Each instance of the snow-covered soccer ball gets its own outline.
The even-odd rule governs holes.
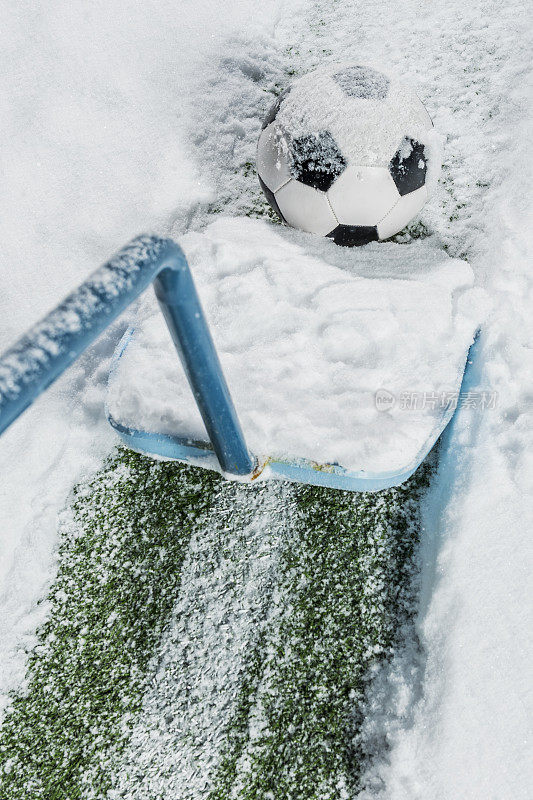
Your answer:
[[[427,180],[429,168],[438,171],[431,145],[434,138],[432,121],[424,106],[412,89],[393,77],[368,66],[344,63],[327,65],[300,78],[281,94],[265,118],[258,145],[257,169],[261,185],[270,204],[284,222],[305,231],[333,238],[338,245],[357,245],[388,238],[402,229],[421,209],[427,199]]]

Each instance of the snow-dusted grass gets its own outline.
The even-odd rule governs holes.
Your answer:
[[[229,731],[229,744],[209,797],[218,800],[229,797],[257,800],[268,797],[322,800],[356,796],[363,759],[356,742],[361,719],[360,711],[368,668],[391,654],[403,624],[412,612],[416,593],[417,549],[419,536],[418,501],[428,476],[425,468],[409,484],[374,497],[299,487],[294,490],[295,511],[288,540],[280,556],[276,602],[258,649],[251,656],[251,667]]]
[[[120,748],[140,707],[141,689],[148,665],[179,591],[181,569],[194,526],[201,525],[215,489],[215,480],[209,472],[154,462],[126,451],[119,451],[93,479],[76,487],[70,506],[63,512],[60,524],[59,572],[48,597],[49,612],[29,661],[27,679],[4,721],[0,750],[2,773],[0,795],[4,798],[63,798],[84,797],[84,780],[88,780],[96,795],[103,797],[111,779],[103,760],[110,750]]]
[[[296,486],[266,487],[228,484],[207,471],[158,462],[121,450],[96,477],[76,487],[72,504],[62,515],[58,575],[49,596],[50,612],[30,659],[27,679],[7,713],[0,740],[1,798],[100,798],[109,797],[238,798],[291,797],[307,800],[339,797],[356,790],[362,761],[353,740],[361,721],[359,712],[369,666],[389,656],[415,601],[420,494],[427,484],[427,468],[404,487],[375,495],[360,495]]]

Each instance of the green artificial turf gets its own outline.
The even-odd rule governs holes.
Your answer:
[[[50,611],[29,660],[26,685],[16,693],[0,733],[0,798],[106,798],[141,707],[152,662],[181,591],[182,566],[193,534],[218,524],[214,503],[226,497],[229,513],[222,526],[228,535],[212,538],[213,561],[223,557],[231,536],[238,536],[264,487],[229,485],[212,472],[157,461],[120,449],[94,478],[77,488],[60,524],[59,570],[49,596]],[[354,744],[368,667],[391,654],[397,631],[414,607],[419,496],[428,481],[425,467],[404,487],[366,496],[296,485],[286,486],[281,533],[275,540],[276,562],[275,582],[265,602],[266,624],[250,635],[250,646],[239,672],[239,691],[224,736],[217,767],[209,777],[209,798],[297,798],[303,800],[347,797],[356,791],[361,762]],[[235,581],[245,593],[247,577],[232,553]],[[131,797],[159,797],[156,783],[146,785]],[[186,673],[187,664],[176,667]]]
[[[210,472],[151,460],[121,449],[91,481],[75,488],[71,507],[64,514],[60,527],[59,570],[50,592],[48,619],[39,633],[39,641],[29,658],[26,684],[16,695],[2,727],[0,743],[0,798],[42,798],[51,799],[84,797],[83,776],[88,775],[103,797],[110,780],[106,768],[98,769],[108,749],[117,747],[128,736],[129,722],[140,706],[141,689],[147,666],[179,592],[181,567],[192,531],[208,511],[217,478]]]
[[[244,800],[276,799],[321,800],[355,796],[364,762],[356,746],[366,679],[370,667],[391,654],[405,619],[412,613],[416,595],[416,556],[419,534],[418,504],[431,470],[426,466],[406,486],[371,495],[354,494],[302,486],[293,488],[294,518],[281,548],[276,599],[268,625],[251,656],[236,712],[228,732],[228,743],[210,800],[232,797]]]

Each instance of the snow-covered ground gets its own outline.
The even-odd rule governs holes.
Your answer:
[[[531,528],[533,513],[531,313],[532,291],[531,113],[530,13],[523,2],[455,1],[429,6],[416,0],[389,3],[345,1],[301,10],[298,3],[205,2],[158,3],[114,3],[3,4],[3,187],[0,344],[7,344],[113,250],[144,228],[180,232],[225,190],[216,167],[228,141],[250,134],[246,114],[240,131],[236,122],[249,98],[234,91],[240,72],[228,70],[223,86],[206,66],[224,50],[252,75],[256,64],[252,55],[243,56],[242,42],[254,38],[254,54],[279,72],[278,51],[292,45],[299,70],[313,67],[322,58],[352,59],[408,73],[417,84],[438,129],[447,134],[444,173],[436,196],[421,217],[429,232],[455,257],[466,257],[494,305],[481,337],[474,385],[498,392],[498,405],[494,410],[463,409],[445,442],[437,475],[424,505],[423,564],[419,630],[423,653],[399,657],[368,699],[367,737],[388,735],[391,749],[386,759],[371,766],[366,794],[390,798],[526,800],[533,784],[531,740]],[[0,690],[4,693],[22,680],[26,648],[47,608],[36,605],[54,575],[55,518],[76,478],[98,466],[111,441],[102,413],[103,394],[111,348],[126,320],[0,440],[2,520]],[[229,102],[233,104],[221,141],[209,139],[199,123],[217,120]]]

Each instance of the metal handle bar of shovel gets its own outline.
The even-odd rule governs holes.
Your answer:
[[[154,236],[142,236],[135,239],[95,272],[59,305],[11,346],[0,358],[0,435],[49,386],[73,363],[94,340],[153,282],[156,295],[177,351],[180,357],[210,440],[223,472],[241,476],[249,475],[254,471],[255,463],[247,448],[239,421],[184,253],[174,241]]]

